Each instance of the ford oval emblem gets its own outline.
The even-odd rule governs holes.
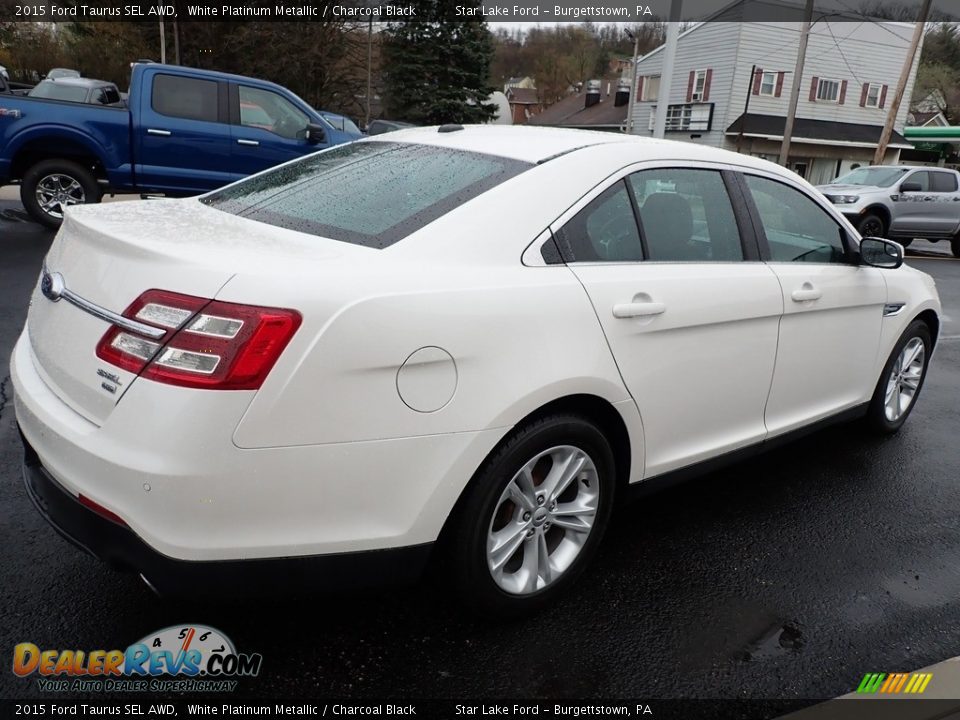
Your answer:
[[[60,273],[55,273],[45,272],[42,277],[40,287],[42,294],[50,300],[55,302],[59,300],[62,296],[65,286],[63,278]]]

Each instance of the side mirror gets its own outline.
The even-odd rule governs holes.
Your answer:
[[[861,264],[884,269],[895,269],[903,265],[904,255],[902,246],[892,241],[880,238],[870,237],[861,239],[859,252]]]
[[[325,143],[327,139],[325,128],[321,125],[317,123],[308,123],[306,131],[306,139],[309,144],[318,144]]]
[[[920,184],[916,182],[905,182],[900,185],[900,192],[921,192],[922,188]]]

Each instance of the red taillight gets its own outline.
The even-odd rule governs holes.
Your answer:
[[[94,501],[81,494],[77,497],[81,504],[94,512],[104,518],[122,526],[128,527],[127,523],[116,514]]]
[[[150,290],[143,294],[123,313],[124,317],[168,330],[163,337],[155,341],[128,330],[111,327],[98,344],[96,353],[101,359],[155,381],[186,387],[213,389],[258,389],[301,323],[301,315],[293,310],[261,307],[216,301],[157,290]]]

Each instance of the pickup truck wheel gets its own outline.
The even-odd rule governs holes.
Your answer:
[[[862,237],[884,237],[886,232],[885,224],[882,218],[876,214],[872,213],[868,213],[861,218],[857,224],[857,229]]]
[[[952,253],[955,258],[960,258],[960,236],[954,237],[951,241],[951,249]]]
[[[54,230],[59,227],[63,219],[63,208],[70,205],[100,202],[101,191],[92,173],[79,164],[68,160],[53,159],[42,161],[31,167],[23,176],[21,187],[21,200],[25,208],[34,220]]]

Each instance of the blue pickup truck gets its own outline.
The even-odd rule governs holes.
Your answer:
[[[35,220],[53,228],[61,223],[64,205],[98,202],[104,192],[185,196],[208,191],[274,165],[323,148],[357,139],[361,134],[348,119],[315,110],[289,90],[269,82],[205,70],[151,63],[134,65],[127,107],[110,107],[0,94],[0,185],[20,182],[22,204]]]

